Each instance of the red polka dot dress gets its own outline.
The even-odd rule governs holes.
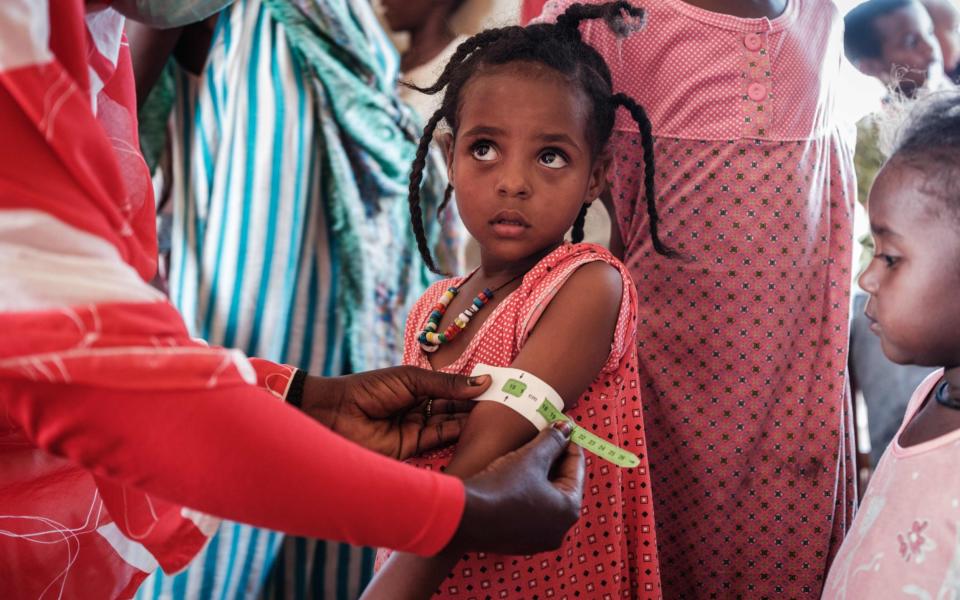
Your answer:
[[[582,512],[559,551],[521,557],[480,553],[465,555],[442,584],[435,598],[561,600],[567,599],[600,600],[660,598],[659,571],[636,357],[636,291],[624,267],[605,250],[592,244],[565,244],[547,256],[524,276],[521,286],[494,309],[458,360],[443,371],[468,375],[477,363],[506,367],[514,361],[547,305],[575,269],[591,261],[601,260],[617,267],[624,277],[624,291],[610,355],[601,372],[572,409],[564,411],[582,427],[640,456],[641,465],[633,469],[621,469],[586,452],[586,476]],[[437,300],[448,287],[462,283],[461,277],[434,284],[419,300],[408,319],[404,363],[430,369],[430,363],[416,340]],[[409,461],[426,469],[444,469],[452,457],[456,447],[447,447]],[[389,554],[382,549],[378,556],[378,566]]]
[[[852,452],[845,375],[850,280],[852,200],[855,192],[850,143],[834,116],[834,97],[842,54],[842,22],[835,6],[827,0],[789,0],[783,14],[775,19],[744,19],[710,12],[676,0],[637,0],[647,11],[646,27],[624,40],[616,40],[602,21],[581,26],[585,39],[600,51],[611,68],[615,89],[633,97],[648,110],[655,138],[656,199],[662,239],[690,260],[673,260],[657,255],[651,246],[644,195],[641,137],[626,111],[620,110],[612,145],[615,161],[613,192],[627,265],[638,287],[638,347],[665,598],[819,597],[826,570],[851,519],[854,503]],[[567,2],[546,5],[546,18],[561,12]]]

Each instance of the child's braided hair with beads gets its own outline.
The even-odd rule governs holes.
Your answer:
[[[483,31],[460,44],[436,82],[427,88],[408,86],[426,94],[434,94],[446,89],[441,106],[431,117],[425,126],[412,167],[409,186],[409,207],[420,253],[427,266],[434,272],[439,272],[433,260],[424,230],[420,193],[423,172],[429,147],[438,124],[445,120],[455,135],[458,125],[461,92],[466,83],[486,66],[497,66],[520,61],[544,64],[563,75],[586,94],[592,105],[586,133],[592,155],[595,159],[604,149],[612,133],[617,107],[625,107],[639,127],[643,146],[645,196],[651,236],[655,250],[662,255],[673,256],[675,252],[662,243],[658,235],[658,217],[655,205],[654,179],[655,173],[652,128],[644,109],[633,99],[622,93],[613,94],[611,73],[602,56],[582,39],[578,28],[583,21],[603,19],[615,34],[623,37],[643,25],[645,11],[623,0],[599,5],[573,4],[554,23],[504,27]],[[584,204],[574,223],[572,237],[574,242],[582,242],[584,221],[589,204]],[[453,189],[448,186],[440,211],[448,204]]]

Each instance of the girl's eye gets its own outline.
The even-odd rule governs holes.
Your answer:
[[[539,158],[540,163],[545,166],[552,169],[559,169],[565,167],[568,163],[566,158],[558,151],[549,150],[542,153]]]
[[[874,256],[878,259],[882,260],[887,268],[891,268],[895,266],[900,259],[886,254],[879,253]]]
[[[485,162],[495,160],[498,156],[497,152],[493,146],[486,142],[477,142],[471,149],[471,153],[474,158],[480,161],[484,161]]]

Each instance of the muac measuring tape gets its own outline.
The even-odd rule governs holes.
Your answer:
[[[550,385],[530,373],[517,369],[477,364],[471,376],[488,375],[492,377],[492,382],[489,388],[474,400],[481,401],[495,401],[505,405],[526,418],[540,431],[551,423],[558,420],[569,421],[573,426],[571,441],[588,451],[616,465],[627,468],[637,467],[641,462],[636,455],[593,434],[576,424],[568,417],[562,413],[563,401]]]

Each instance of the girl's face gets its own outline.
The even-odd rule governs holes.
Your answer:
[[[462,89],[456,136],[447,147],[448,168],[461,218],[480,246],[483,265],[489,268],[521,262],[561,243],[584,203],[592,202],[601,192],[609,159],[592,157],[586,131],[591,105],[586,96],[569,84],[563,76],[547,67],[529,63],[516,63],[486,70],[470,80]]]
[[[948,367],[960,364],[960,230],[960,216],[925,183],[925,174],[920,170],[895,158],[881,170],[870,193],[868,207],[871,229],[876,245],[875,257],[860,278],[860,286],[871,295],[864,312],[871,322],[871,330],[880,337],[883,351],[890,360],[898,363]]]

